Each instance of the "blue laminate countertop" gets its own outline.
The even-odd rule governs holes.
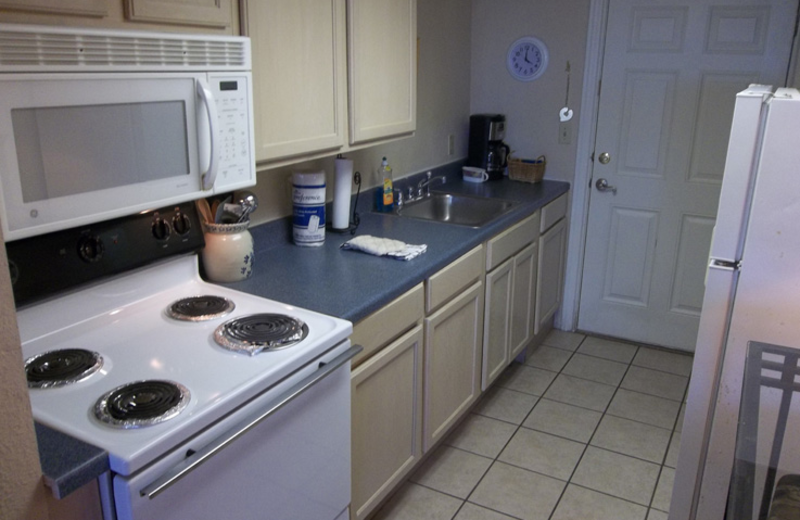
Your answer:
[[[252,227],[256,256],[253,276],[245,281],[223,284],[234,289],[357,322],[391,301],[481,243],[526,217],[569,190],[569,183],[549,180],[534,184],[503,180],[476,184],[460,181],[460,164],[456,163],[435,170],[436,175],[445,174],[449,177],[445,186],[437,185],[432,191],[446,191],[519,201],[512,211],[478,229],[406,218],[372,212],[372,190],[362,193],[359,200],[360,225],[356,234],[390,238],[413,244],[428,244],[427,252],[409,261],[399,261],[339,248],[352,235],[328,232],[323,247],[299,247],[292,243],[290,218]],[[56,497],[63,497],[96,478],[108,469],[107,453],[40,424],[36,424],[42,470]],[[417,182],[421,176],[397,181],[396,187],[403,187]]]
[[[480,228],[472,228],[400,217],[369,211],[372,204],[371,192],[361,196],[359,204],[360,220],[357,235],[368,235],[399,240],[411,244],[428,244],[425,253],[407,262],[341,249],[341,245],[353,235],[328,232],[324,244],[319,247],[302,247],[292,244],[290,219],[276,221],[251,229],[255,244],[255,262],[253,275],[245,281],[223,284],[234,289],[357,322],[424,280],[479,244],[529,215],[569,190],[569,183],[549,180],[534,185],[505,179],[479,184],[463,182],[458,175],[456,180],[437,187],[432,191],[447,191],[519,201],[512,211]]]
[[[109,470],[108,455],[106,451],[35,422],[35,428],[42,472],[55,497],[62,498],[95,479],[103,473]]]

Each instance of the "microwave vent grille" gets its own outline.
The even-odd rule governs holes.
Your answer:
[[[176,36],[147,35],[139,32],[134,35],[118,34],[82,34],[12,31],[0,31],[0,70],[74,70],[81,68],[96,70],[160,70],[167,67],[188,67],[225,69],[249,67],[249,49],[247,40],[238,38],[191,38]]]

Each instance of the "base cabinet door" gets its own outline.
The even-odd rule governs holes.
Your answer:
[[[363,519],[382,501],[409,472],[422,455],[422,327],[418,325],[352,371],[352,490],[351,519]]]
[[[566,220],[562,219],[539,238],[539,255],[536,306],[535,314],[536,318],[535,334],[556,311],[561,302],[562,296],[562,283],[564,271],[564,255],[566,240]]]
[[[438,441],[480,395],[481,356],[483,320],[483,282],[479,280],[425,320],[425,353],[424,370],[425,378],[424,431],[423,450],[426,451]]]
[[[509,324],[510,347],[509,362],[518,356],[532,338],[534,331],[534,315],[536,291],[538,258],[538,244],[534,242],[517,254],[513,260],[513,284],[510,326]]]
[[[510,259],[486,275],[483,351],[481,389],[485,390],[508,365],[509,359],[510,320],[512,309],[513,275],[514,260]]]

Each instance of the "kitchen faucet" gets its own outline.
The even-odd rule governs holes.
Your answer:
[[[429,198],[430,194],[430,185],[435,181],[441,180],[442,185],[446,182],[446,177],[442,176],[432,177],[431,171],[428,171],[425,179],[421,180],[418,184],[417,189],[417,198],[423,198],[423,188],[425,188],[424,196]]]

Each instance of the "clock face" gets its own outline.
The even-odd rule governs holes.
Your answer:
[[[530,37],[523,37],[512,44],[508,51],[507,58],[507,67],[511,75],[515,78],[522,81],[530,81],[535,79],[542,75],[547,67],[548,59],[548,52],[545,44],[536,38]]]

